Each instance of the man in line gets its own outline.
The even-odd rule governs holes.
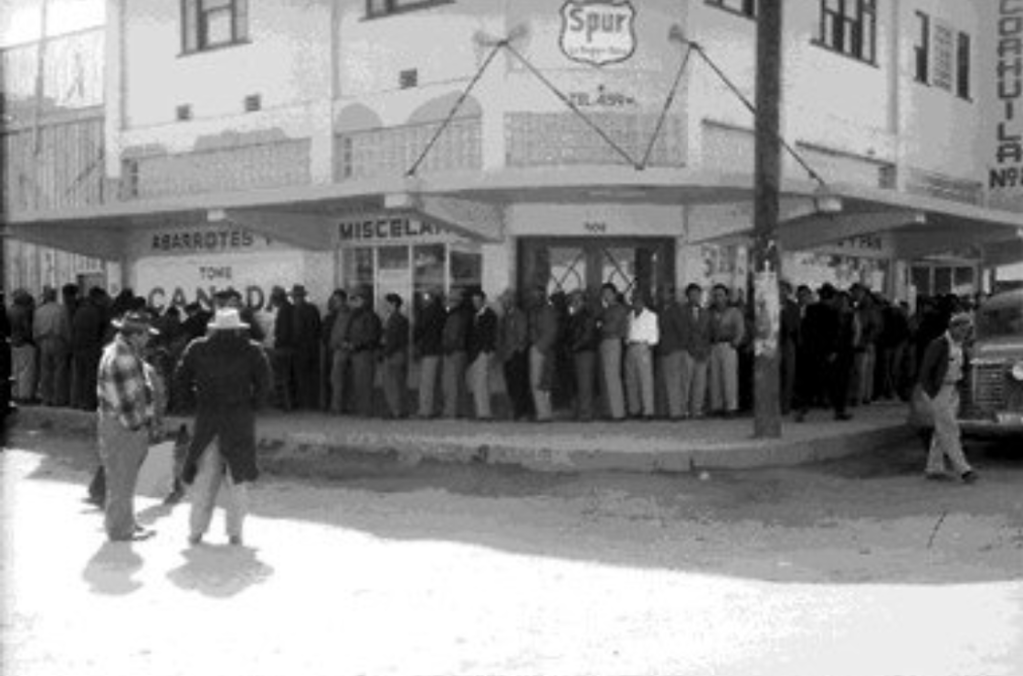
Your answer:
[[[380,319],[370,306],[368,290],[358,290],[351,295],[352,312],[348,327],[345,348],[350,355],[352,375],[352,391],[355,413],[366,418],[372,417],[374,412],[374,400],[375,364],[382,331]]]
[[[622,345],[627,335],[628,325],[628,310],[620,303],[617,289],[613,283],[605,283],[600,290],[603,308],[600,324],[601,337],[600,348],[602,388],[608,415],[612,421],[620,421],[625,419],[625,401],[622,378]]]
[[[293,369],[296,391],[296,407],[301,410],[317,410],[319,397],[319,350],[321,323],[319,312],[314,304],[307,302],[307,293],[304,285],[296,284],[292,288],[293,311],[293,338],[294,342]]]
[[[707,382],[709,362],[711,350],[710,335],[710,319],[708,311],[702,305],[703,290],[698,284],[692,283],[686,287],[686,303],[682,311],[683,321],[682,333],[684,344],[682,374],[682,397],[683,414],[693,418],[700,418],[704,416],[707,394]]]
[[[958,383],[964,375],[964,360],[963,343],[972,329],[972,321],[967,313],[958,313],[950,319],[948,331],[930,342],[925,351],[917,381],[930,401],[933,416],[934,430],[928,455],[925,475],[928,479],[941,480],[949,478],[946,469],[946,457],[957,477],[966,483],[973,483],[978,478],[963,453],[957,416],[959,405]]]
[[[596,317],[583,291],[574,289],[568,296],[569,310],[567,332],[568,348],[572,356],[576,389],[576,419],[585,422],[593,421],[594,411],[594,397],[596,385],[596,353],[599,346],[600,336]]]
[[[67,312],[58,304],[56,289],[48,286],[43,289],[42,303],[35,313],[33,324],[33,335],[39,351],[39,380],[38,393],[43,406],[63,406],[67,405],[66,394],[68,390],[68,360],[70,353],[71,328]]]
[[[661,384],[660,388],[664,395],[668,417],[673,420],[679,420],[684,417],[683,390],[683,367],[685,319],[682,308],[677,300],[674,286],[664,286],[660,292],[660,310],[657,315],[660,340],[656,346],[657,366],[657,379]]]
[[[442,349],[443,353],[442,372],[443,417],[451,419],[459,417],[463,395],[467,362],[467,352],[469,329],[471,322],[471,313],[466,306],[462,288],[452,288],[447,299],[447,310],[442,337]]]
[[[645,292],[638,289],[632,293],[632,313],[629,317],[627,338],[626,371],[626,379],[628,410],[631,417],[637,418],[641,416],[650,421],[655,417],[653,360],[653,351],[660,339],[657,314],[650,309],[650,303]]]
[[[248,339],[248,325],[242,322],[236,308],[218,309],[208,328],[208,334],[189,343],[175,373],[176,384],[181,392],[194,393],[196,400],[194,430],[182,473],[185,484],[193,485],[189,543],[199,545],[210,524],[221,482],[227,483],[227,532],[231,545],[243,544],[243,526],[248,507],[247,484],[257,479],[259,474],[256,460],[255,413],[264,403],[272,378],[267,357],[259,344]]]
[[[339,416],[345,412],[349,396],[348,387],[350,383],[351,355],[348,343],[348,333],[352,314],[352,310],[347,292],[339,288],[333,295],[334,308],[323,328],[323,332],[327,337],[327,350],[329,365],[330,397],[329,410]]]
[[[800,327],[801,317],[800,306],[792,296],[793,292],[792,285],[787,281],[781,281],[780,286],[781,298],[779,339],[780,353],[780,410],[782,415],[788,415],[794,402],[797,367],[797,354],[800,335]]]
[[[733,417],[737,414],[739,402],[738,379],[738,355],[737,350],[744,337],[745,331],[745,322],[740,310],[730,304],[729,289],[722,284],[716,284],[713,289],[713,299],[710,314],[711,340],[712,344],[710,363],[710,391],[712,412],[727,417]]]
[[[525,312],[518,306],[515,290],[507,289],[501,294],[500,301],[504,312],[500,322],[500,338],[499,351],[503,366],[503,371],[513,419],[522,420],[530,417],[534,413],[529,383],[529,353],[528,318]]]
[[[533,396],[535,411],[535,421],[540,422],[550,422],[553,418],[551,392],[553,388],[555,361],[555,350],[558,334],[558,322],[557,313],[543,287],[537,287],[534,291],[533,305],[530,310],[529,331],[530,345],[530,384]]]
[[[97,373],[98,392],[98,432],[99,452],[105,480],[104,525],[110,541],[128,541],[145,539],[155,534],[138,526],[135,519],[134,498],[138,473],[147,453],[149,441],[159,437],[159,430],[150,428],[156,424],[156,395],[152,378],[152,369],[147,369],[142,354],[153,330],[145,313],[129,312],[114,322],[117,332],[113,340],[103,351]]]
[[[484,421],[492,420],[490,387],[489,383],[490,363],[497,346],[497,317],[495,312],[487,306],[485,291],[477,287],[472,290],[470,297],[474,313],[468,339],[468,385],[473,397],[476,419]]]
[[[417,417],[425,419],[436,416],[435,405],[435,397],[439,368],[441,359],[445,317],[445,312],[438,294],[427,291],[422,293],[422,305],[417,315],[414,333],[414,350],[420,361],[420,372],[418,386],[418,408]]]
[[[403,300],[398,294],[390,293],[385,296],[387,314],[384,323],[382,345],[383,390],[389,416],[393,418],[406,418],[405,400],[407,387],[408,369],[409,321],[401,311]]]

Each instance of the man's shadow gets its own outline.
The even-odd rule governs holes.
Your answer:
[[[139,589],[143,584],[133,577],[143,566],[143,559],[133,549],[133,544],[129,542],[114,542],[106,541],[90,559],[82,573],[82,577],[90,586],[94,593],[110,595],[127,595]]]
[[[253,585],[262,583],[274,573],[274,568],[258,559],[256,549],[242,546],[220,545],[214,546],[205,544],[188,548],[182,552],[185,564],[167,573],[167,577],[176,585],[185,590],[197,591],[207,596],[224,598],[235,596]]]

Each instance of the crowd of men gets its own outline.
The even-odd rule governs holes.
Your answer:
[[[114,338],[112,321],[129,311],[149,313],[159,333],[147,346],[148,359],[168,379],[188,343],[205,334],[215,307],[237,307],[248,326],[250,337],[263,345],[274,371],[273,402],[283,410],[319,410],[341,415],[492,420],[498,413],[513,420],[551,421],[557,415],[581,420],[670,419],[735,416],[752,406],[753,334],[750,313],[724,284],[707,289],[693,283],[681,292],[662,287],[654,298],[640,288],[623,294],[611,283],[590,292],[554,293],[536,287],[521,296],[508,289],[494,303],[480,287],[421,293],[410,313],[402,297],[388,293],[381,308],[374,308],[372,294],[363,289],[333,291],[323,315],[298,283],[289,291],[275,286],[267,307],[254,312],[232,290],[217,294],[211,308],[194,303],[157,312],[127,289],[114,298],[98,287],[83,295],[75,285],[45,289],[38,301],[22,289],[14,293],[8,308],[15,401],[96,410],[96,373],[104,345]],[[783,283],[779,344],[781,355],[781,410],[801,422],[812,409],[827,409],[838,421],[851,417],[850,408],[887,398],[908,399],[925,346],[944,332],[950,315],[966,308],[958,297],[921,298],[913,315],[905,303],[894,303],[858,283],[843,291],[826,284],[816,291]],[[507,406],[493,407],[493,370],[503,372]],[[188,402],[171,390],[169,410],[183,412]],[[417,382],[408,382],[411,364],[418,364]]]

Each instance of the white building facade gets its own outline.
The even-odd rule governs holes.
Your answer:
[[[42,245],[101,261],[110,287],[130,286],[158,307],[204,299],[231,285],[258,308],[273,285],[305,284],[321,304],[335,286],[371,288],[374,297],[479,284],[488,292],[543,286],[553,293],[614,282],[623,289],[723,283],[745,293],[752,217],[753,116],[739,97],[754,98],[756,0],[558,0],[185,0],[171,4],[105,0],[100,28],[51,39],[27,57],[24,46],[4,49],[5,79],[5,230],[18,244],[7,245],[6,283],[17,286],[11,256],[16,247]],[[900,299],[919,293],[979,290],[983,269],[1017,257],[1023,206],[1014,195],[1023,158],[1014,156],[1015,120],[1005,116],[1017,60],[996,69],[998,55],[1009,53],[1023,2],[940,0],[793,0],[785,3],[782,134],[794,151],[785,157],[782,208],[783,275],[796,283],[848,285],[856,280]],[[100,71],[84,69],[102,54]],[[63,3],[49,0],[51,20]]]

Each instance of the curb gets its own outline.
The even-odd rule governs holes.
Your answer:
[[[897,444],[913,437],[912,429],[900,422],[889,421],[868,429],[853,430],[847,433],[799,440],[761,439],[688,441],[683,445],[670,435],[656,438],[656,448],[641,450],[594,449],[599,439],[568,435],[530,435],[526,437],[503,436],[497,433],[481,434],[422,435],[370,429],[331,434],[331,430],[301,431],[261,429],[257,443],[260,463],[266,473],[287,476],[338,478],[377,473],[407,472],[423,464],[483,464],[550,473],[569,473],[611,471],[639,473],[689,473],[712,469],[735,470],[796,465],[831,460]],[[95,413],[85,411],[31,407],[21,409],[7,421],[12,428],[46,430],[68,435],[95,434]],[[172,429],[191,420],[183,417],[168,417],[168,427]]]

